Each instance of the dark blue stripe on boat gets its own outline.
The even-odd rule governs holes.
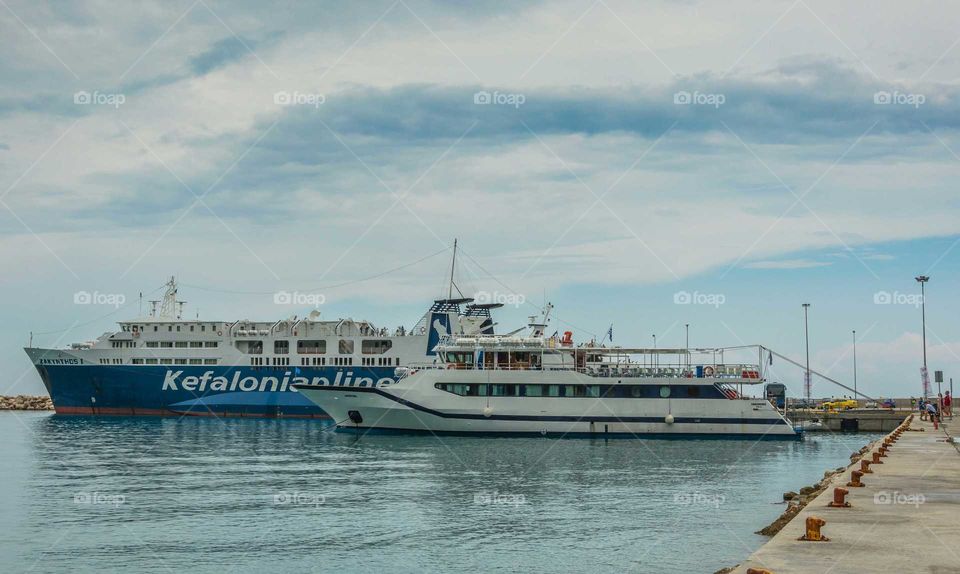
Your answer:
[[[336,427],[337,432],[365,435],[383,435],[450,436],[466,437],[471,436],[529,438],[533,437],[582,439],[587,438],[634,439],[638,438],[651,439],[688,440],[692,439],[713,440],[802,440],[802,433],[786,434],[758,433],[691,433],[687,432],[667,433],[619,432],[514,432],[492,431],[439,431],[374,427],[361,427],[344,425]]]

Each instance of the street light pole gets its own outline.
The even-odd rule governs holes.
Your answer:
[[[808,310],[811,304],[807,303],[803,303],[802,306],[804,310],[805,335],[806,357],[805,383],[804,384],[806,401],[809,403],[811,399],[811,380],[809,360],[809,342],[808,319]]]
[[[685,366],[689,367],[690,363],[689,348],[689,324],[685,324],[686,337],[686,341],[687,361],[686,360],[687,365]]]
[[[854,399],[856,400],[858,396],[857,387],[857,371],[856,348],[856,330],[853,330],[853,372],[854,392],[855,394]]]
[[[922,330],[923,354],[923,394],[925,399],[928,398],[929,392],[929,378],[927,366],[926,338],[925,335],[925,283],[929,281],[929,276],[920,275],[914,279],[921,284]]]

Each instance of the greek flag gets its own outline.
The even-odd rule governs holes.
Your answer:
[[[613,339],[613,328],[612,323],[608,330],[607,335],[608,338],[612,343]]]

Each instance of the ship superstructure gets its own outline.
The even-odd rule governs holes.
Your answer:
[[[78,414],[262,416],[325,417],[325,412],[299,394],[293,384],[387,383],[393,380],[397,366],[434,361],[434,347],[442,336],[493,333],[490,305],[471,305],[471,298],[446,298],[436,300],[413,329],[379,327],[369,321],[346,318],[325,321],[316,310],[303,317],[293,316],[272,321],[215,321],[183,318],[184,302],[179,300],[177,282],[171,277],[162,299],[152,303],[149,315],[119,323],[119,331],[105,333],[94,340],[59,349],[31,347],[25,349],[38,370],[59,414]]]

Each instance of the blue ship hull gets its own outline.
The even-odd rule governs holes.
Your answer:
[[[328,415],[293,388],[293,384],[345,384],[351,381],[360,386],[365,386],[394,381],[394,369],[390,367],[243,367],[186,365],[135,366],[124,365],[45,365],[37,367],[58,414],[115,415],[137,415],[318,418],[329,419]]]

